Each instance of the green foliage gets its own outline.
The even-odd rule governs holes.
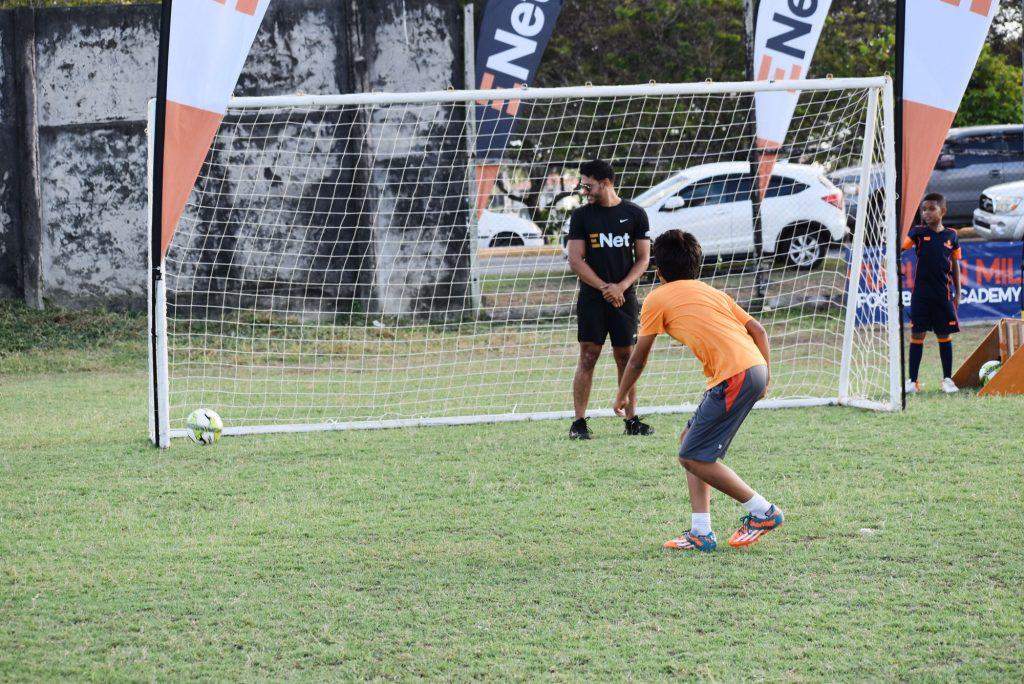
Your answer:
[[[895,72],[895,28],[892,22],[886,22],[884,16],[858,8],[856,4],[846,5],[834,2],[817,47],[809,76],[820,77],[831,74],[837,77],[866,77]]]
[[[543,59],[536,86],[643,83],[647,81],[676,82],[744,80],[743,0],[712,1],[696,0],[595,0],[585,3],[574,0],[565,0],[553,39]],[[895,73],[895,9],[892,3],[869,0],[853,0],[841,4],[834,1],[808,76],[860,77]],[[1021,96],[1020,7],[1004,6],[997,17],[965,97],[955,125],[1021,122]],[[482,17],[483,3],[477,1],[478,20]]]
[[[707,78],[737,80],[744,75],[743,20],[743,0],[597,0],[585,3],[570,0],[564,3],[555,32],[538,74],[537,86],[576,85],[589,81],[598,84],[622,84],[648,81],[669,82],[701,81]]]
[[[982,51],[968,87],[954,122],[956,126],[1022,122],[1022,67],[1008,64],[987,46]]]

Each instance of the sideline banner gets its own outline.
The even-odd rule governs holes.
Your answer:
[[[760,0],[755,31],[754,72],[757,81],[799,80],[806,77],[826,19],[832,0],[805,0],[799,3],[788,0]],[[766,188],[779,150],[784,144],[800,94],[792,91],[771,92],[757,92],[755,96],[757,146],[761,153],[758,175],[762,196]]]
[[[958,314],[961,322],[993,321],[1006,317],[1020,317],[1022,286],[1021,268],[1022,242],[961,242],[961,302]],[[860,275],[860,288],[858,296],[856,320],[858,325],[882,322],[886,309],[885,281],[870,265],[878,262],[878,253],[883,248],[865,248],[865,262]],[[917,261],[913,250],[905,250],[900,258],[903,283],[904,322],[909,322],[910,302],[915,281]],[[847,248],[846,257],[849,263],[850,253]]]
[[[514,90],[530,85],[539,67],[542,55],[550,39],[561,8],[561,0],[489,0],[485,8],[476,50],[476,77],[478,90],[503,89]],[[502,99],[478,100],[476,110],[477,140],[476,151],[478,163],[501,163],[521,101],[507,95]]]
[[[903,61],[901,88],[902,104],[902,215],[900,219],[900,241],[907,234],[978,59],[993,19],[999,8],[999,0],[898,0],[903,3],[904,18],[902,29]],[[902,43],[897,35],[897,46]]]
[[[164,137],[156,143],[162,147],[160,234],[160,260],[165,255],[172,236],[222,119],[244,64],[271,0],[164,0],[165,13],[170,5],[170,24],[161,58],[166,64],[166,93],[158,93],[157,109],[164,108]]]

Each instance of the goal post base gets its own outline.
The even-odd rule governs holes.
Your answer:
[[[574,418],[574,411],[566,411],[417,418],[368,421],[335,422],[227,427],[221,433],[226,436],[235,436],[280,433],[298,433],[351,430],[391,429],[398,428],[489,424],[549,420],[566,420]],[[769,399],[758,401],[753,408],[763,410],[841,405],[836,399],[805,398],[801,399]],[[639,413],[643,415],[676,414],[692,413],[697,407],[696,403],[669,406],[643,407]],[[844,406],[874,410],[890,411],[894,409],[889,405],[881,402],[861,401],[849,401]],[[616,417],[612,409],[599,409],[588,412],[588,418],[605,418]],[[170,430],[171,438],[187,437],[187,431],[181,429]]]

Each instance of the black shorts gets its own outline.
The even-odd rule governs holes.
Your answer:
[[[620,307],[615,307],[603,299],[600,294],[580,293],[577,306],[578,341],[603,345],[606,338],[610,336],[612,347],[625,347],[634,345],[636,341],[640,306],[635,293],[632,289],[625,292],[625,303]]]
[[[946,336],[952,333],[959,332],[958,318],[955,306],[951,300],[945,299],[923,299],[919,300],[911,299],[910,317],[912,326],[912,333],[920,334],[931,330],[938,336]]]

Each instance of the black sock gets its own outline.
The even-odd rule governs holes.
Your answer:
[[[911,341],[909,348],[909,379],[912,381],[917,381],[921,362],[923,354],[923,342],[919,342]]]
[[[950,378],[952,375],[952,344],[950,340],[939,342],[939,349],[941,362],[942,366],[943,378]]]

